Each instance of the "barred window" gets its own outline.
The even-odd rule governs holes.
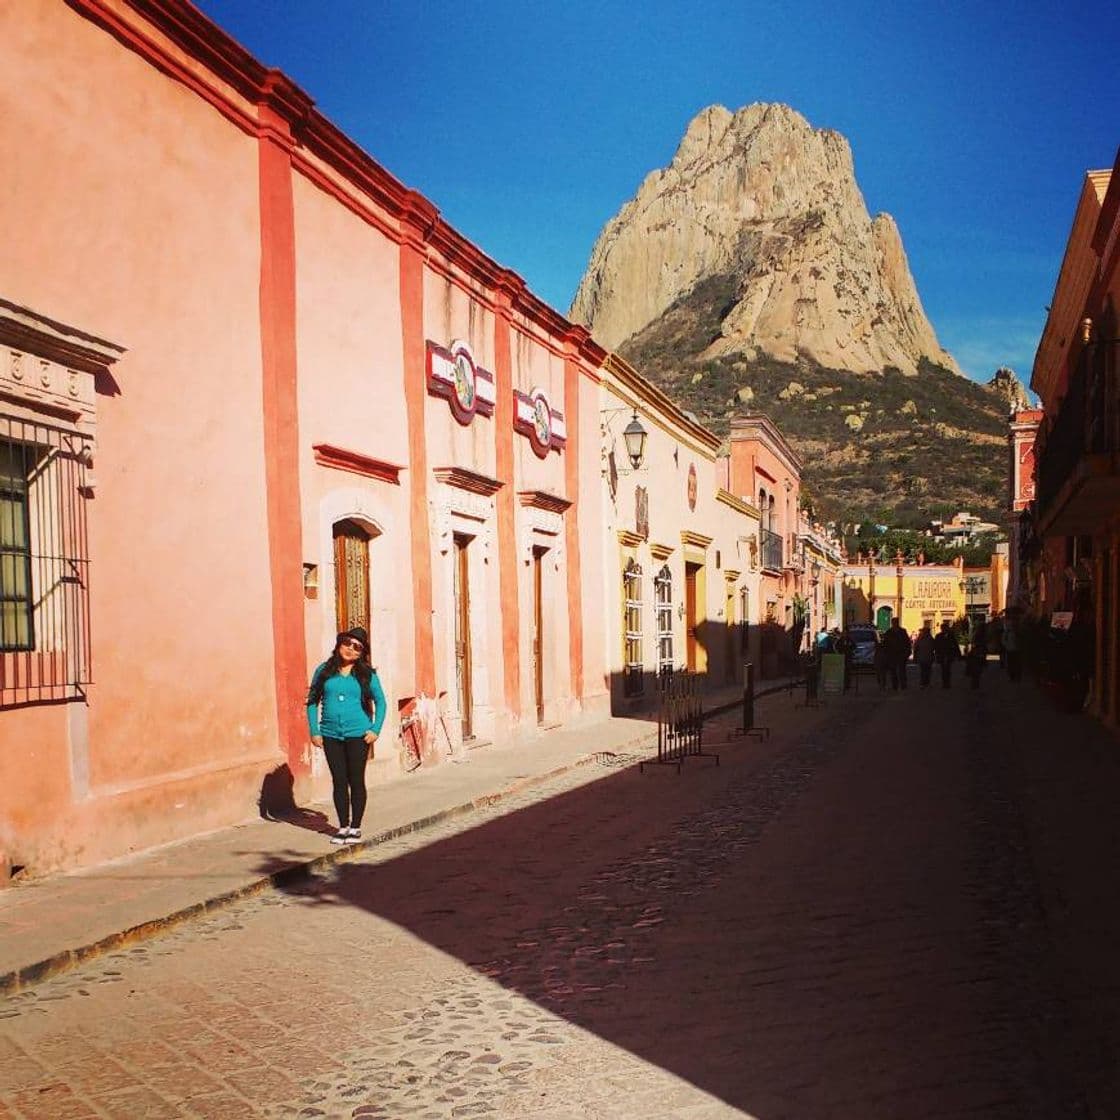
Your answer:
[[[624,673],[624,695],[638,695],[644,691],[643,668],[641,567],[631,558],[623,571]]]
[[[658,649],[658,674],[672,673],[674,656],[673,650],[672,595],[672,574],[668,565],[664,565],[657,574],[654,581],[655,585],[656,614]]]
[[[89,647],[88,562],[85,489],[89,442],[88,436],[0,413],[0,705],[67,698],[76,687],[91,682]]]

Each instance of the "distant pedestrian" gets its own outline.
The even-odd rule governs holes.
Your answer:
[[[986,664],[988,652],[988,628],[986,623],[982,618],[974,622],[966,665],[966,672],[970,680],[970,687],[974,690],[979,689],[981,677]]]
[[[961,659],[961,650],[956,637],[953,633],[950,622],[942,621],[938,635],[934,639],[934,656],[940,670],[942,688],[948,690],[951,686],[952,666],[955,661]]]
[[[841,654],[844,659],[844,678],[843,691],[848,692],[851,686],[853,665],[854,642],[849,632],[845,631],[834,639],[834,652]]]
[[[873,654],[873,666],[878,686],[880,691],[886,691],[888,676],[890,672],[890,655],[885,639],[879,639],[876,643]]]
[[[386,699],[377,673],[370,663],[368,632],[360,626],[338,634],[331,656],[313,674],[307,701],[307,715],[312,743],[324,750],[332,780],[333,798],[340,827],[330,841],[336,844],[355,844],[361,840],[361,825],[367,801],[365,771],[369,756],[379,735],[386,716]]]
[[[924,689],[929,687],[935,658],[935,651],[936,641],[932,633],[930,622],[926,620],[914,644],[914,658],[919,667],[920,679],[920,687]]]
[[[1023,654],[1022,649],[1023,641],[1018,616],[1009,612],[1004,622],[1001,639],[1003,662],[1009,680],[1016,683],[1021,679],[1022,671]]]
[[[912,645],[909,635],[901,626],[899,617],[894,617],[888,630],[880,642],[886,648],[887,662],[891,676],[892,690],[906,689],[907,685],[906,668],[911,655]]]

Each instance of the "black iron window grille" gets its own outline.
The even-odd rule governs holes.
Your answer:
[[[0,706],[67,698],[92,680],[89,633],[89,569],[86,506],[86,472],[91,453],[91,440],[82,434],[0,413]]]

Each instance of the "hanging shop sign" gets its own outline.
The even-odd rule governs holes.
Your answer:
[[[566,443],[566,429],[563,414],[553,408],[543,390],[535,388],[526,394],[514,389],[514,428],[520,433],[527,436],[535,453],[543,460],[551,450],[560,451]]]
[[[429,340],[427,344],[427,381],[429,393],[448,400],[453,416],[463,426],[469,425],[476,414],[488,417],[493,415],[496,399],[494,375],[476,364],[468,343],[454,340],[449,349]]]

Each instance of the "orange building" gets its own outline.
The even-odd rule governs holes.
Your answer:
[[[1120,151],[1113,169],[1088,173],[1083,184],[1045,328],[1035,357],[1031,385],[1042,401],[1044,415],[1038,432],[1035,494],[1027,552],[1033,609],[1045,617],[1056,611],[1072,611],[1081,633],[1090,636],[1094,662],[1090,702],[1093,709],[1108,724],[1120,724]]]
[[[370,781],[399,776],[397,705],[421,695],[438,699],[450,742],[506,742],[609,710],[602,566],[578,542],[600,537],[599,370],[606,352],[446,223],[432,204],[394,178],[318,112],[310,98],[283,74],[264,66],[184,0],[23,0],[0,6],[2,133],[7,162],[0,221],[0,743],[0,861],[39,870],[87,863],[246,818],[271,777],[294,783],[298,796],[325,791],[321,754],[309,756],[304,704],[309,672],[348,625],[367,625],[391,708]]]
[[[775,424],[766,415],[756,414],[731,421],[730,444],[730,490],[741,499],[755,504],[761,519],[757,552],[760,571],[761,620],[759,657],[762,676],[773,676],[790,668],[795,657],[805,646],[805,636],[812,633],[813,624],[806,581],[811,564],[797,535],[802,523],[800,500],[802,462]],[[833,582],[833,605],[836,600]]]

